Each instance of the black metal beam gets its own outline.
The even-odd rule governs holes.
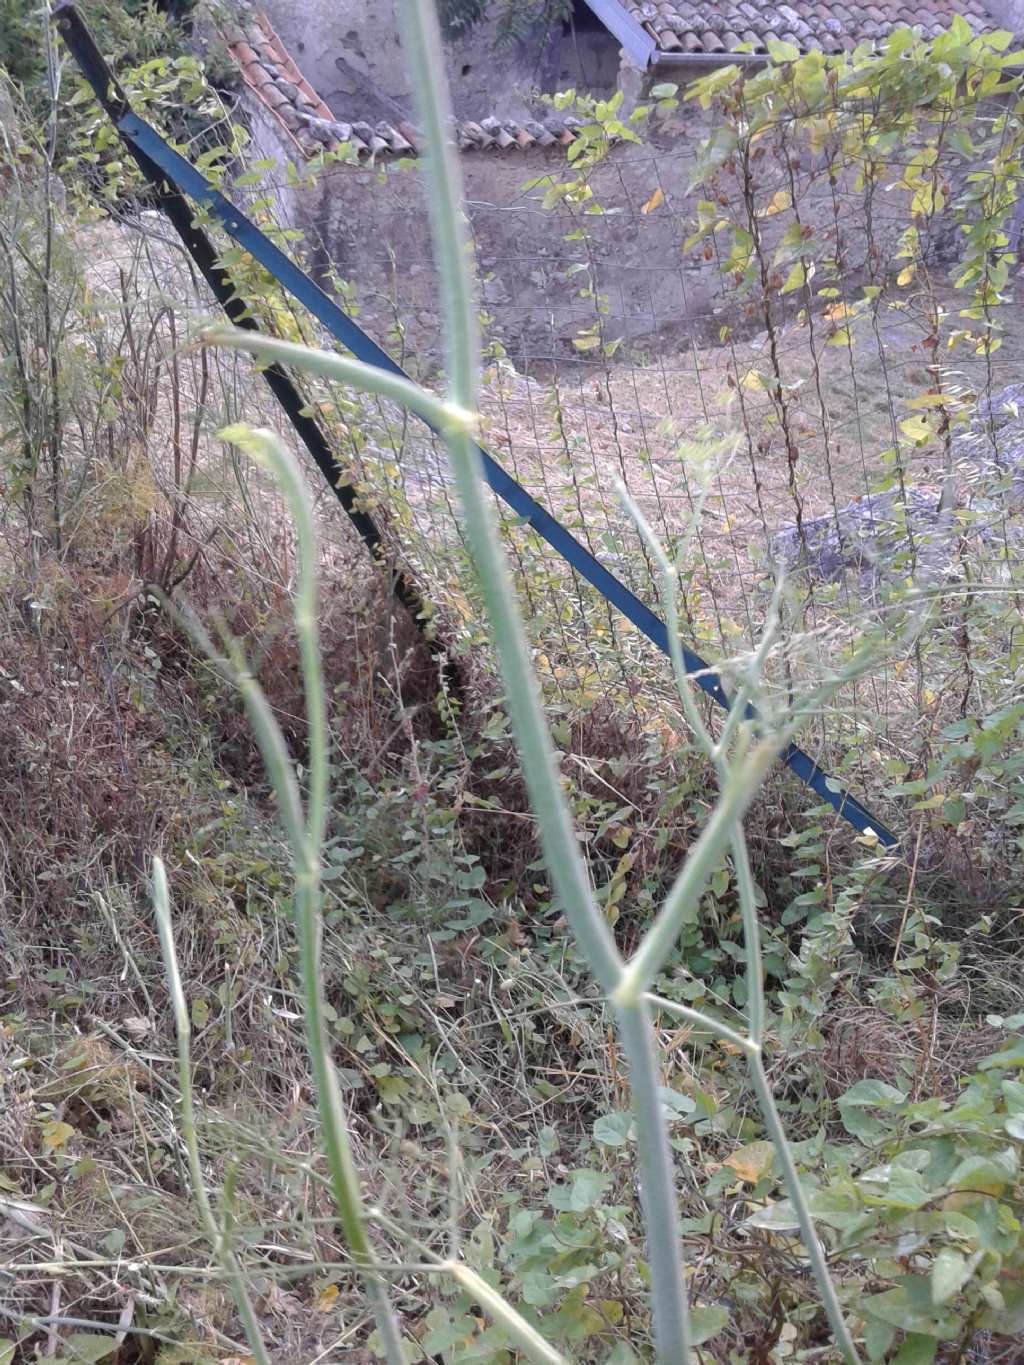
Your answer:
[[[58,6],[52,15],[63,39],[136,164],[155,191],[161,208],[232,324],[250,331],[260,330],[219,264],[217,253],[206,231],[196,222],[195,211],[150,158],[120,130],[119,123],[131,110],[128,98],[100,52],[91,33],[72,0]],[[427,633],[430,606],[406,569],[392,562],[382,530],[373,516],[359,505],[358,494],[348,482],[320,425],[309,415],[307,405],[292,379],[283,368],[273,364],[262,371],[264,379],[375,561],[389,573],[393,595],[410,616],[436,659],[445,658],[441,644]]]

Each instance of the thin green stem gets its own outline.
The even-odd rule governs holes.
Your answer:
[[[743,927],[747,994],[747,1012],[749,1036],[759,1051],[763,1045],[765,1018],[764,977],[759,918],[757,914],[754,883],[746,838],[741,828],[736,828],[731,845]]]
[[[202,329],[196,343],[245,351],[268,363],[294,367],[393,401],[417,414],[444,436],[451,430],[474,430],[476,425],[475,413],[439,398],[407,378],[348,357],[236,328],[219,326]]]
[[[554,753],[491,503],[486,499],[478,450],[465,432],[449,432],[447,439],[469,546],[493,630],[524,776],[538,822],[546,860],[568,919],[601,987],[607,992],[622,978],[622,961],[606,922],[594,900],[569,811],[556,774]],[[466,250],[460,167],[447,138],[451,119],[434,5],[420,0],[404,0],[402,9],[420,120],[428,135],[427,181],[432,227],[446,321],[450,392],[458,407],[475,407],[478,376],[478,342]],[[618,1015],[637,1105],[641,1188],[647,1227],[652,1284],[651,1299],[658,1359],[666,1364],[688,1360],[688,1317],[674,1181],[650,1018],[642,1001],[631,1001]]]
[[[763,740],[739,767],[734,769],[701,835],[689,853],[659,912],[627,966],[619,984],[611,994],[617,1005],[630,1005],[648,991],[673,950],[685,915],[702,894],[706,884],[717,867],[739,823],[778,753],[778,743]]]
[[[308,730],[307,744],[308,771],[306,824],[310,845],[318,851],[324,838],[327,808],[330,748],[318,624],[318,552],[312,500],[307,484],[273,432],[236,426],[220,432],[221,438],[239,444],[255,459],[271,471],[283,489],[292,512],[296,534],[298,571],[294,613],[302,667]]]
[[[164,965],[175,1023],[177,1043],[179,1095],[179,1125],[185,1148],[194,1196],[215,1256],[228,1283],[251,1350],[258,1365],[271,1365],[254,1307],[248,1293],[241,1267],[214,1213],[203,1176],[197,1137],[193,1099],[190,1049],[191,1029],[189,1013],[180,974],[174,938],[169,890],[163,861],[157,857],[152,862],[152,897]]]
[[[282,733],[261,689],[247,667],[236,642],[227,639],[228,656],[219,655],[208,635],[191,613],[175,611],[198,645],[230,676],[241,695],[272,785],[291,852],[295,881],[293,896],[308,1052],[316,1090],[323,1142],[337,1214],[349,1250],[364,1275],[387,1358],[394,1365],[401,1365],[404,1355],[400,1332],[385,1285],[377,1272],[341,1096],[333,1064],[320,965],[321,851],[327,801],[328,733],[316,614],[317,541],[309,496],[299,472],[273,433],[234,428],[222,433],[270,469],[280,481],[296,525],[300,565],[295,620],[300,643],[309,727],[310,771],[309,812],[305,819],[296,775]]]
[[[618,1028],[628,1063],[637,1136],[637,1151],[640,1169],[640,1197],[643,1211],[651,1276],[651,1311],[659,1362],[690,1361],[690,1327],[673,1164],[660,1088],[660,1074],[652,1016],[644,999],[615,1009]]]
[[[450,137],[453,120],[438,25],[433,0],[404,0],[399,8],[418,114],[426,142],[425,169],[429,191],[428,208],[445,322],[448,378],[451,396],[456,404],[475,411],[479,375],[480,340],[465,219],[461,163]]]
[[[747,995],[748,1034],[746,1038],[694,1010],[655,998],[659,1006],[702,1027],[712,1026],[717,1035],[742,1049],[770,1138],[778,1154],[786,1187],[794,1209],[828,1319],[846,1361],[859,1363],[859,1357],[843,1315],[763,1064],[763,1046],[765,1022],[764,976],[754,884],[747,845],[740,821],[731,822],[730,840],[743,928]],[[661,569],[662,590],[678,689],[689,719],[701,743],[713,761],[725,790],[738,776],[729,767],[729,740],[745,716],[749,697],[755,692],[777,629],[782,582],[776,584],[765,628],[716,745],[699,721],[679,642],[676,578],[669,560],[638,508],[626,495],[625,500]],[[864,658],[857,658],[855,667],[863,667]]]
[[[827,1263],[799,1177],[789,1144],[758,1049],[756,1054],[749,1056],[749,1071],[769,1137],[773,1143],[782,1168],[784,1182],[799,1225],[800,1231],[828,1320],[845,1361],[850,1365],[859,1365],[860,1357],[844,1318]]]
[[[643,998],[655,1009],[671,1014],[700,1029],[710,1032],[715,1036],[748,1054],[756,1049],[750,1038],[740,1034],[729,1026],[711,1016],[679,1003],[648,992]]]

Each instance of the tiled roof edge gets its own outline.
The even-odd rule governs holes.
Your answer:
[[[768,38],[776,38],[796,46],[800,52],[817,51],[835,54],[853,50],[861,41],[881,39],[894,29],[912,24],[915,20],[904,12],[890,16],[885,7],[872,1],[852,0],[843,8],[844,20],[838,21],[832,13],[833,0],[809,6],[811,13],[797,1],[764,5],[758,0],[731,6],[732,28],[714,23],[715,3],[705,5],[703,19],[696,15],[697,6],[687,3],[681,13],[672,0],[620,0],[621,5],[657,44],[652,63],[665,56],[725,60],[742,44],[748,44],[751,57],[766,56]],[[929,9],[924,3],[916,20],[930,38],[947,26],[952,15]],[[967,16],[976,32],[988,32],[1001,26],[993,15],[976,4]],[[775,13],[777,20],[766,26],[765,10]]]

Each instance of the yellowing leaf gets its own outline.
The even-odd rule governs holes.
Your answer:
[[[71,1125],[60,1121],[50,1121],[42,1124],[43,1146],[48,1151],[57,1151],[63,1148],[76,1131]]]
[[[773,196],[770,202],[762,211],[760,216],[766,217],[775,215],[789,208],[792,202],[792,198],[789,190],[779,190]]]
[[[645,215],[651,213],[664,202],[665,196],[663,191],[659,186],[641,207],[641,213]]]
[[[192,1001],[191,1008],[191,1022],[196,1028],[201,1029],[205,1027],[209,1021],[210,1009],[208,1002],[201,997],[197,997]]]
[[[897,277],[897,286],[904,286],[910,283],[913,279],[916,273],[916,264],[911,264],[901,270]]]
[[[723,1165],[730,1167],[743,1181],[755,1184],[771,1170],[775,1155],[773,1143],[766,1140],[757,1140],[738,1149],[725,1159]]]
[[[807,275],[806,268],[802,262],[798,262],[793,265],[788,274],[787,278],[780,291],[780,293],[784,295],[804,285]]]
[[[824,315],[827,320],[834,321],[841,320],[851,315],[852,310],[845,301],[841,301],[828,307],[825,311]]]
[[[323,1313],[330,1312],[339,1296],[339,1289],[337,1284],[331,1283],[326,1286],[318,1295],[314,1304],[316,1311]]]
[[[594,349],[600,345],[600,338],[596,336],[582,336],[574,339],[573,344],[577,350],[584,351]]]
[[[899,424],[900,430],[911,440],[918,444],[922,443],[931,439],[933,435],[932,429],[925,417],[919,413],[915,414],[903,420]]]

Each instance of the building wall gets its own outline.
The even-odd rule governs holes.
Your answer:
[[[651,358],[696,345],[718,344],[724,323],[740,336],[760,332],[764,319],[737,306],[722,281],[717,262],[705,259],[702,244],[686,250],[700,192],[687,189],[699,146],[709,127],[702,112],[689,106],[652,132],[643,146],[618,145],[592,175],[593,200],[607,211],[599,215],[541,207],[545,185],[525,188],[532,179],[564,180],[569,173],[565,148],[462,152],[461,161],[483,305],[490,316],[489,335],[502,343],[519,368],[580,356],[573,340],[596,321],[595,301],[579,294],[589,279],[586,264],[608,308],[601,321],[605,340],[623,338],[621,354]],[[439,358],[439,313],[419,162],[331,166],[309,187],[281,186],[278,210],[281,220],[304,229],[310,260],[322,280],[332,272],[356,285],[364,325],[389,348],[404,347],[415,365],[428,370]],[[844,223],[845,279],[850,287],[867,278],[865,237],[855,217]],[[290,159],[296,154],[265,110],[253,109],[259,155]],[[801,206],[803,220],[825,234],[832,228],[832,199],[823,186]],[[895,192],[885,197],[886,220],[876,220],[876,236],[884,258],[904,224]],[[780,316],[794,315],[804,300],[799,292],[778,301]],[[782,228],[768,218],[762,227],[769,244]],[[586,240],[565,240],[582,226]]]
[[[598,292],[608,296],[605,333],[645,343],[657,337],[685,339],[714,305],[714,275],[698,253],[682,253],[693,201],[684,191],[700,129],[695,120],[659,147],[616,149],[594,177],[595,198],[613,211],[602,217],[544,209],[539,202],[544,188],[524,189],[526,181],[548,176],[557,181],[567,176],[566,149],[463,152],[461,160],[483,305],[493,318],[491,333],[522,364],[575,354],[572,340],[596,319],[594,300],[578,297],[586,276],[569,268],[586,261],[592,264]],[[429,230],[418,161],[402,166],[386,162],[377,167],[341,165],[328,168],[312,186],[291,185],[281,172],[275,177],[278,219],[304,230],[310,260],[322,279],[332,270],[358,286],[362,320],[380,340],[401,321],[405,343],[429,366],[437,356],[438,315]],[[265,108],[250,101],[256,156],[287,162],[297,151]],[[666,201],[655,213],[639,213],[662,180]],[[590,241],[564,241],[567,234],[584,225]]]
[[[738,304],[702,245],[686,249],[701,191],[688,189],[701,143],[711,130],[706,113],[691,102],[647,129],[643,147],[627,143],[614,148],[592,176],[594,199],[604,214],[546,210],[539,203],[547,183],[569,178],[565,147],[466,151],[460,155],[483,304],[490,316],[489,335],[503,345],[520,367],[579,356],[573,340],[598,319],[595,300],[580,293],[591,279],[607,310],[601,317],[603,338],[627,343],[620,354],[652,357],[692,345],[718,345],[724,325],[740,336],[760,332],[764,318]],[[384,161],[377,165],[332,165],[311,185],[288,185],[280,175],[278,218],[306,233],[309,258],[321,280],[334,274],[356,286],[363,320],[379,341],[404,349],[423,370],[439,359],[439,320],[427,216],[421,190],[419,164]],[[868,281],[894,251],[906,221],[906,195],[895,189],[875,198],[873,231],[876,256],[870,263],[860,194],[840,184],[843,282],[849,290]],[[801,220],[816,232],[819,256],[835,249],[833,201],[823,160],[812,166],[806,149],[797,168],[798,182],[818,172],[800,208]],[[319,0],[310,0],[305,46],[286,25],[299,0],[272,0],[272,16],[284,41],[314,84],[325,72],[308,58]],[[563,79],[568,61],[593,80],[611,79],[613,65],[607,48],[583,30],[568,57],[563,45],[557,75]],[[395,96],[402,95],[402,55],[396,36],[365,57],[367,78]],[[266,108],[251,102],[259,156],[292,161],[298,151]],[[352,14],[359,7],[365,32],[371,8],[378,33],[392,0],[331,0],[332,19],[356,56]],[[758,202],[765,204],[789,182],[782,167],[759,167]],[[805,298],[796,290],[775,304],[779,321],[796,314]],[[615,51],[615,72],[634,98],[640,94],[641,75],[619,67]],[[761,230],[770,245],[789,215],[763,219]],[[354,115],[336,90],[327,97],[339,116]],[[467,60],[464,93],[476,78]],[[725,178],[723,192],[736,193],[737,183]],[[700,67],[687,66],[687,79],[700,75]],[[506,109],[511,85],[503,72]],[[572,237],[582,226],[586,240]],[[947,232],[953,251],[960,244]]]

